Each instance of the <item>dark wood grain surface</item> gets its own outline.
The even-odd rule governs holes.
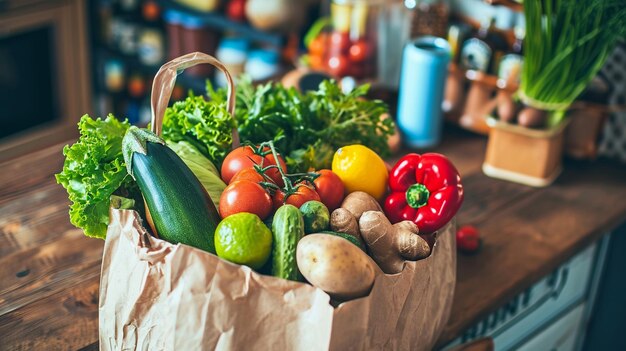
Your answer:
[[[484,154],[485,139],[458,131],[451,131],[437,150],[448,155],[462,172],[467,197],[459,215],[459,224],[475,224],[484,236],[483,252],[474,256],[460,256],[458,263],[458,281],[451,318],[439,343],[445,344],[469,326],[484,317],[611,229],[626,220],[626,167],[610,162],[567,162],[564,172],[554,185],[545,189],[535,189],[486,177],[480,170]],[[0,350],[63,349],[96,349],[98,340],[98,293],[102,240],[87,238],[69,223],[67,194],[52,177],[62,166],[61,144],[23,158],[0,165]]]

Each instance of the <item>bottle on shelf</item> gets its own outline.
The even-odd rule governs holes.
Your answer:
[[[525,28],[517,25],[514,30],[515,36],[515,41],[510,50],[501,57],[498,66],[498,87],[503,88],[507,86],[519,84],[521,69],[523,62],[523,42],[525,35]]]
[[[525,28],[517,26],[514,31],[516,39],[511,49],[500,59],[498,67],[498,76],[497,85],[499,89],[497,96],[497,114],[500,120],[505,122],[512,123],[516,118],[518,111],[512,95],[519,84],[523,59],[522,51],[523,49],[523,41],[525,34]]]
[[[410,33],[412,39],[423,35],[430,35],[445,38],[447,30],[449,15],[449,5],[448,0],[405,0],[404,2],[406,7],[413,10],[411,24],[411,28]]]
[[[502,35],[494,30],[495,18],[491,17],[482,21],[480,27],[475,34],[465,41],[461,50],[460,61],[461,65],[464,69],[477,71],[489,74],[494,72],[499,58],[507,49],[506,41]]]

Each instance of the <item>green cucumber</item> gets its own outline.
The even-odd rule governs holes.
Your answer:
[[[135,127],[130,127],[124,137],[123,144],[123,153],[129,174],[135,179],[147,205],[155,230],[160,238],[175,244],[180,243],[195,247],[215,254],[214,238],[215,230],[220,221],[220,217],[213,202],[205,189],[189,168],[175,152],[165,145],[163,140],[149,131]]]
[[[287,204],[280,207],[276,212],[273,218],[272,225],[273,240],[272,261],[272,275],[278,277],[295,281],[299,280],[300,274],[297,266],[296,257],[296,250],[298,242],[304,235],[304,223],[302,215],[297,207]]]
[[[318,233],[327,234],[328,234],[340,237],[345,239],[349,241],[360,248],[361,248],[361,250],[365,251],[363,247],[357,238],[352,235],[346,233],[330,231],[322,231]]]

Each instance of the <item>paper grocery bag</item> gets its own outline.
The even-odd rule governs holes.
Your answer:
[[[390,275],[379,272],[369,296],[341,303],[334,309],[326,292],[310,285],[259,274],[247,267],[229,263],[209,253],[182,244],[174,245],[151,236],[143,226],[142,220],[135,211],[112,209],[103,256],[99,302],[100,350],[272,350],[426,350],[432,348],[449,317],[455,284],[456,267],[455,224],[451,222],[437,234],[437,240],[430,257],[420,261],[407,263],[401,273]]]

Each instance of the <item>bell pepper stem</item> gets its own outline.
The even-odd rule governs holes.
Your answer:
[[[406,194],[406,198],[407,204],[411,207],[416,209],[421,207],[427,204],[430,194],[428,190],[425,185],[417,183],[412,185],[407,189]]]

